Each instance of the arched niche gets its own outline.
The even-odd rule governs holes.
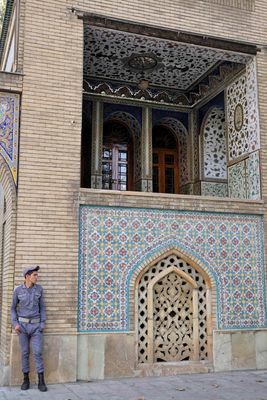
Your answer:
[[[206,272],[204,271],[192,261],[186,260],[176,251],[170,251],[153,261],[141,271],[136,282],[136,314],[138,353],[138,363],[197,361],[211,360],[212,356],[211,290],[211,282]]]

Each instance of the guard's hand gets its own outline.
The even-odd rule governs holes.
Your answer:
[[[19,334],[21,333],[20,326],[18,323],[15,327],[15,331],[18,335]]]
[[[41,322],[39,328],[40,332],[44,332],[43,331],[45,327],[45,324]]]

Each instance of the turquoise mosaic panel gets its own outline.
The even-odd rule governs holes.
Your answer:
[[[84,205],[80,207],[79,289],[78,331],[84,332],[129,331],[129,287],[137,270],[168,250],[174,248],[196,261],[209,275],[216,284],[217,290],[217,315],[218,327],[222,329],[242,329],[266,327],[265,294],[263,250],[263,222],[261,216],[218,213],[156,210],[90,206]]]
[[[19,103],[20,99],[18,94],[0,92],[0,153],[3,157],[7,163],[11,171],[15,184],[17,181],[18,152],[18,137],[19,115]]]

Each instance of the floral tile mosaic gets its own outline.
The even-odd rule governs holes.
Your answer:
[[[19,103],[20,99],[18,94],[0,92],[0,152],[3,157],[7,163],[11,171],[13,178],[16,184],[17,178],[18,154],[18,137],[19,115]]]
[[[129,331],[129,302],[135,300],[130,297],[129,287],[133,284],[138,271],[158,256],[173,248],[194,259],[209,275],[216,284],[217,290],[217,314],[218,328],[227,329],[257,328],[266,327],[265,292],[263,249],[263,221],[261,216],[202,212],[173,211],[92,206],[82,205],[80,209],[79,294],[78,329],[85,332]]]
[[[227,197],[228,195],[228,187],[227,183],[207,182],[201,182],[201,195],[204,196],[210,196],[223,197]]]
[[[228,177],[229,193],[229,197],[236,198],[246,199],[247,197],[247,183],[246,168],[246,164],[245,160],[242,161],[233,165],[228,168]]]
[[[251,153],[246,161],[246,166],[248,186],[248,193],[247,195],[248,199],[252,199],[256,200],[261,198],[260,181],[260,169],[259,152],[257,151],[258,152]]]
[[[245,73],[234,82],[227,88],[227,105],[228,139],[228,156],[230,161],[236,159],[241,156],[251,153],[260,148],[260,135],[258,110],[257,91],[257,75],[255,58],[249,63],[247,64]],[[237,117],[236,110],[240,111],[240,120],[236,122],[235,118]]]

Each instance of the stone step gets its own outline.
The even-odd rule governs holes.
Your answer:
[[[158,376],[168,376],[185,374],[202,373],[208,373],[214,371],[213,366],[210,362],[204,361],[184,361],[182,362],[175,362],[157,363],[153,363],[139,364],[135,371],[135,375],[139,377]]]

